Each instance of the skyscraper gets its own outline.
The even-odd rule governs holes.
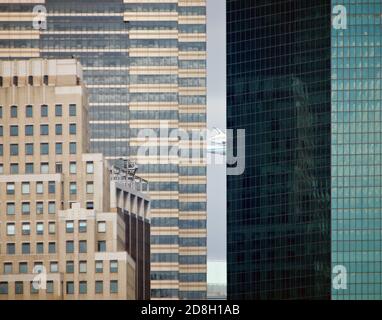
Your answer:
[[[192,163],[184,156],[176,156],[174,161],[170,163],[160,157],[138,156],[142,140],[138,137],[142,129],[151,129],[158,134],[160,127],[169,127],[170,132],[180,129],[186,131],[206,129],[206,0],[147,1],[119,0],[50,0],[32,1],[0,1],[0,58],[5,59],[41,57],[53,58],[74,56],[80,60],[84,70],[84,79],[89,89],[89,115],[91,152],[102,152],[109,161],[127,157],[138,162],[140,175],[150,182],[152,227],[151,249],[152,257],[152,299],[206,298],[206,167],[203,153],[199,163]],[[175,137],[162,145],[164,149],[176,148],[179,152],[202,148],[198,145],[190,147]]]
[[[337,9],[336,15],[342,14],[342,19],[334,22],[340,22],[340,26],[333,26],[331,34],[332,112],[331,137],[332,146],[331,159],[332,167],[331,182],[332,268],[338,266],[345,267],[347,274],[347,289],[343,290],[332,288],[332,299],[382,299],[382,267],[380,263],[382,254],[381,229],[382,218],[381,213],[381,192],[382,110],[382,5],[380,0],[364,1],[335,1],[331,5]]]
[[[227,0],[228,92],[228,129],[246,129],[246,172],[241,176],[228,176],[228,297],[250,299],[380,299],[382,270],[379,262],[381,253],[380,228],[381,203],[380,199],[381,137],[381,12],[381,1],[265,1]],[[336,286],[336,275],[343,277]]]

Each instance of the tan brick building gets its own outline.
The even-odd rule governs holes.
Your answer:
[[[117,208],[110,208],[110,194],[117,193],[115,183],[110,183],[109,170],[101,154],[88,154],[87,91],[82,79],[81,65],[74,59],[51,60],[33,59],[20,61],[0,61],[0,299],[136,299],[136,278],[134,261],[126,250],[126,234],[124,216],[117,213]],[[149,200],[140,189],[138,197],[143,206],[139,214],[148,220]],[[121,204],[127,205],[126,201],[122,195]],[[38,279],[43,280],[36,291]],[[114,199],[114,207],[118,204]]]

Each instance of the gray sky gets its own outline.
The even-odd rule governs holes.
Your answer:
[[[207,64],[208,70],[208,123],[209,127],[216,127],[225,128],[226,124],[226,114],[225,110],[226,100],[226,89],[225,85],[226,69],[226,58],[225,51],[226,36],[225,31],[226,27],[225,22],[225,0],[207,0],[207,30],[208,44],[207,42],[208,58]]]
[[[221,0],[207,0],[207,35],[208,39],[207,46],[208,57],[207,62],[207,69],[208,73],[207,84],[208,96],[207,101],[207,110],[208,128],[218,127],[224,130],[226,126],[226,89],[225,80],[226,74],[225,37],[225,1]],[[208,260],[222,260],[226,261],[226,184],[225,165],[216,165],[213,164],[208,166],[208,184],[207,191],[208,199],[207,203],[208,217]],[[212,279],[211,274],[213,271],[209,269],[209,280]]]

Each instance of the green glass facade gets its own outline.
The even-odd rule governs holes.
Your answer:
[[[332,208],[331,212],[332,228],[332,267],[341,266],[346,267],[346,289],[332,289],[332,299],[382,299],[382,235],[381,231],[382,223],[382,165],[382,85],[381,81],[382,67],[382,18],[382,4],[380,0],[334,0],[331,6],[343,5],[347,12],[347,25],[345,29],[332,29],[332,157]]]
[[[382,143],[382,67],[382,4],[381,0],[307,1],[263,1],[227,0],[227,37],[228,129],[246,129],[246,172],[241,176],[228,177],[228,298],[233,299],[382,299],[382,214]]]
[[[330,295],[330,1],[311,1],[227,0],[227,37],[228,129],[246,129],[246,167],[243,176],[228,176],[228,238],[228,298],[233,299],[328,299]]]

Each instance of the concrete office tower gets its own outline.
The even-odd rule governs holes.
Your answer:
[[[135,175],[136,165],[132,171],[127,161],[118,161],[111,171],[110,200],[112,210],[118,214],[124,222],[125,238],[125,249],[134,260],[136,264],[136,284],[135,288],[136,292],[136,296],[138,300],[149,300],[151,297],[150,284],[150,218],[149,214],[150,208],[150,200],[148,194],[148,182],[141,178]]]
[[[382,64],[382,37],[381,20],[382,4],[380,0],[362,1],[273,1],[265,0],[251,1],[227,0],[228,58],[228,127],[247,129],[246,172],[241,176],[228,178],[228,296],[232,299],[382,299],[381,234],[381,154],[382,88],[381,84]]]
[[[114,182],[110,183],[109,170],[101,154],[88,154],[88,114],[87,91],[83,82],[81,65],[74,59],[53,60],[33,59],[20,61],[0,61],[0,256],[0,299],[133,299],[137,298],[136,287],[140,285],[136,276],[136,264],[126,249],[125,216],[117,214],[119,204],[130,205],[127,195],[122,191],[126,179],[119,178],[121,187],[117,188]],[[128,213],[142,216],[147,221],[149,204],[147,196],[139,196],[134,184],[128,191],[135,195],[142,207],[135,207]],[[46,280],[46,286],[35,287],[32,282],[38,279]],[[114,199],[117,193],[120,201],[110,204],[110,199]]]
[[[144,1],[122,0],[43,0],[33,1],[21,0],[16,2],[0,0],[0,58],[7,59],[36,57],[59,58],[77,57],[83,66],[85,81],[89,90],[90,152],[102,152],[110,161],[127,156],[138,163],[140,175],[149,181],[152,204],[152,274],[152,297],[160,299],[193,299],[206,298],[206,170],[204,154],[200,156],[200,163],[190,163],[186,157],[176,156],[170,164],[165,158],[151,157],[137,157],[138,149],[143,141],[137,138],[142,129],[153,129],[159,136],[159,128],[168,126],[171,131],[180,129],[200,131],[206,127],[206,0]],[[170,142],[163,142],[162,150],[170,148],[187,151],[189,146],[173,137]],[[196,150],[203,149],[204,145],[194,145],[190,149]]]

